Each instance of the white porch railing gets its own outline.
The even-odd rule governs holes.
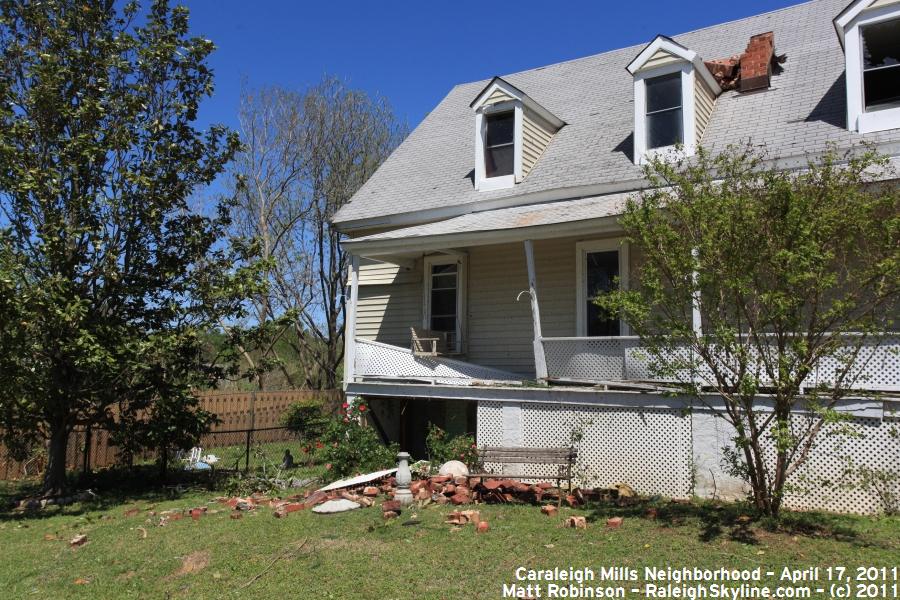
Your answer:
[[[559,337],[542,339],[549,379],[584,381],[657,381],[674,382],[680,379],[675,377],[661,377],[654,371],[650,356],[641,347],[639,339],[635,336],[615,337]],[[850,388],[883,391],[900,391],[900,334],[889,334],[877,337],[871,336],[865,341],[856,360],[857,369],[848,380],[852,382]],[[807,380],[806,387],[827,386],[832,385],[842,364],[839,354],[820,361],[818,368]]]
[[[435,384],[466,385],[488,382],[521,383],[522,377],[514,373],[438,356],[415,356],[410,349],[357,338],[355,348],[355,359],[354,380],[409,380]]]

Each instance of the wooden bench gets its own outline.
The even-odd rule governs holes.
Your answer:
[[[571,447],[553,448],[536,448],[485,446],[478,449],[480,464],[491,463],[499,464],[501,472],[497,473],[486,472],[469,474],[470,476],[509,479],[520,479],[553,480],[557,482],[557,487],[561,487],[561,482],[568,481],[568,489],[571,493],[573,478],[573,469],[577,459],[577,450]],[[557,465],[557,475],[539,475],[523,473],[505,473],[504,465],[522,465],[524,464]],[[563,494],[559,493],[559,503],[561,504]]]

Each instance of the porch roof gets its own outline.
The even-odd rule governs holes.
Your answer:
[[[601,231],[613,231],[618,229],[617,217],[623,213],[631,192],[627,192],[474,212],[445,220],[378,233],[345,241],[344,246],[351,253],[363,256],[372,256],[444,249],[463,246],[483,245],[526,240],[568,236]]]

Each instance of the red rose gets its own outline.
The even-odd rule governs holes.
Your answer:
[[[358,409],[360,412],[364,412],[366,409],[365,405],[361,405],[363,404],[359,405]]]

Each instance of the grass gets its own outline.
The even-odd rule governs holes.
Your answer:
[[[598,506],[585,510],[563,509],[557,517],[546,517],[534,506],[479,506],[491,530],[477,535],[471,525],[456,531],[442,521],[451,508],[434,506],[405,512],[400,519],[384,522],[377,507],[328,516],[301,511],[277,520],[266,506],[232,521],[228,507],[212,502],[215,492],[194,488],[181,493],[175,489],[144,493],[104,492],[96,502],[53,508],[31,515],[0,512],[0,547],[4,548],[0,571],[0,592],[3,598],[183,598],[193,600],[220,598],[500,598],[502,583],[513,583],[516,567],[542,568],[591,566],[761,567],[779,571],[785,566],[894,566],[900,553],[900,519],[791,514],[778,529],[759,522],[741,525],[741,506],[658,504],[658,518],[645,518],[646,505],[628,508]],[[187,517],[160,528],[150,512],[203,506],[210,510],[196,523]],[[559,527],[568,515],[587,515],[590,524],[585,531]],[[625,516],[624,526],[613,531],[605,527],[606,517]],[[77,534],[87,534],[88,543],[73,550],[67,542]],[[403,525],[415,512],[419,524]],[[11,494],[21,490],[7,486],[0,493]],[[130,509],[138,509],[137,515],[125,516]]]

